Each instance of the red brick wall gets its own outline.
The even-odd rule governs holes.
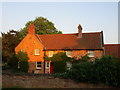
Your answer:
[[[72,57],[76,57],[80,58],[81,56],[85,56],[86,55],[88,50],[73,50],[72,53]],[[100,58],[101,58],[103,54],[103,50],[94,50],[94,56]],[[59,51],[53,51],[54,55],[55,54],[59,52],[66,52],[62,50],[57,50]],[[46,55],[49,56],[49,51],[46,51]]]
[[[43,57],[44,55],[43,46],[40,42],[36,37],[35,35],[27,34],[26,36],[19,44],[15,49],[15,53],[17,54],[21,49],[25,50],[25,51],[27,54],[29,58],[28,63],[29,61],[29,68],[28,72],[32,72],[34,69],[34,73],[35,72],[43,73],[44,68],[43,67],[44,67],[44,63],[42,63],[42,68],[41,70],[36,70],[36,61],[39,61],[44,62],[44,58]],[[35,55],[35,49],[40,49],[40,55]]]
[[[120,53],[119,55],[120,48],[120,44],[106,44],[104,45],[105,49],[105,54],[108,55],[112,55],[116,57],[116,58],[120,58]]]

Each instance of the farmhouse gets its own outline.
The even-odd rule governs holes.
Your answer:
[[[28,54],[29,60],[28,59],[29,64],[29,68],[28,72],[32,73],[30,72],[34,71],[36,73],[50,73],[50,69],[51,63],[47,61],[44,60],[44,56],[47,55],[48,57],[52,57],[54,53],[55,54],[59,52],[65,52],[68,57],[72,57],[81,58],[79,57],[87,55],[91,58],[95,58],[96,57],[100,58],[104,53],[103,33],[101,30],[101,32],[87,33],[82,33],[82,28],[80,24],[78,26],[78,33],[68,34],[59,34],[45,35],[41,35],[35,34],[35,28],[34,24],[30,24],[28,28],[28,33],[25,37],[18,45],[15,49],[16,54],[20,51],[26,52]]]

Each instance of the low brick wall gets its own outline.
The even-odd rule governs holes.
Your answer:
[[[69,79],[64,79],[54,78],[54,76],[53,75],[45,74],[46,75],[40,74],[21,74],[23,75],[19,74],[10,74],[4,73],[2,76],[2,87],[5,88],[111,88],[113,87],[102,84],[95,85],[95,84],[79,83],[77,83]]]

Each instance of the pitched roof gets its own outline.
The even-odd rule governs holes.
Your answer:
[[[101,32],[97,32],[95,33],[82,33],[82,38],[78,38],[77,35],[78,35],[77,33],[73,34],[60,34],[44,35],[37,35],[41,40],[47,51],[48,50],[53,50],[58,49],[56,50],[61,49],[65,50],[68,49],[102,49],[102,47],[101,34],[100,36]]]
[[[114,55],[115,57],[120,58],[120,53],[119,55],[120,48],[120,44],[105,44],[104,46],[105,50],[105,54],[108,55]]]

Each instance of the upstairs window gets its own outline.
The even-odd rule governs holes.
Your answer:
[[[42,67],[42,62],[36,62],[36,69],[41,69]]]
[[[88,57],[94,57],[94,51],[88,51],[88,55],[87,53]]]
[[[66,51],[66,55],[69,57],[72,57],[72,51]]]
[[[25,52],[25,50],[23,49],[19,50],[22,52]]]
[[[49,51],[49,57],[52,57],[53,55],[53,51]]]
[[[39,49],[35,49],[35,55],[40,55],[40,50]]]

